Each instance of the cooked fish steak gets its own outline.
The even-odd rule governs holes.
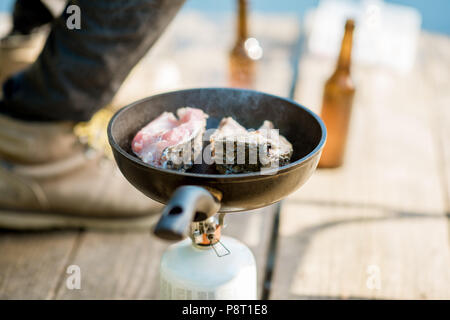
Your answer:
[[[230,116],[222,119],[218,128],[210,137],[211,149],[216,168],[220,172],[225,174],[234,173],[241,173],[258,171],[264,168],[278,167],[289,163],[293,150],[292,146],[285,137],[281,135],[275,130],[272,122],[266,120],[257,131],[247,130]]]
[[[206,126],[207,115],[201,109],[186,107],[177,110],[178,120],[173,113],[165,112],[145,126],[137,133],[132,142],[132,149],[134,153],[146,163],[159,167],[177,170],[184,171],[192,167],[195,158],[201,154],[202,148],[202,139]]]

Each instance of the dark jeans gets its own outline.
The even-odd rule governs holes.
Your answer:
[[[64,12],[60,17],[52,21],[51,31],[44,48],[38,59],[26,70],[14,75],[5,82],[3,88],[4,97],[0,104],[0,112],[21,119],[39,121],[56,121],[60,120],[79,121],[88,121],[96,111],[110,102],[116,92],[130,71],[155,42],[186,0],[73,0],[67,5],[76,4],[81,8],[81,29],[69,30],[66,25],[67,18],[71,15]]]

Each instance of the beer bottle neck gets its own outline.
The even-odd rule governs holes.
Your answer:
[[[244,41],[246,40],[248,36],[247,23],[247,0],[238,0],[238,16],[237,41],[239,42]]]
[[[342,42],[338,61],[336,69],[339,71],[350,72],[352,50],[353,34],[354,25],[352,24],[347,23],[346,26],[344,36],[342,40]]]

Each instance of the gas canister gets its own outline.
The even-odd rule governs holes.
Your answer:
[[[215,224],[214,217],[204,222],[193,223],[190,237],[169,247],[162,256],[160,267],[160,299],[209,299],[240,299],[253,300],[257,298],[257,275],[255,259],[250,249],[238,240],[230,237],[220,237],[220,225]]]

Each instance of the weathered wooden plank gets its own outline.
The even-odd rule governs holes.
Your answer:
[[[81,270],[81,290],[71,290],[66,287],[65,282],[61,282],[56,295],[56,299],[157,299],[159,295],[159,262],[162,254],[169,243],[158,240],[147,232],[109,233],[94,231],[87,231],[82,238],[77,252],[68,264],[78,265]],[[225,221],[227,226],[223,233],[230,236],[236,237],[248,245],[254,253],[258,268],[258,282],[259,292],[261,294],[267,253],[269,237],[273,219],[273,209],[269,208],[254,210],[254,212],[238,213],[227,216]]]
[[[156,298],[157,294],[157,274],[159,258],[167,244],[149,236],[149,232],[124,232],[120,233],[114,232],[87,231],[83,236],[78,246],[78,250],[68,265],[76,265],[80,267],[81,273],[81,289],[71,290],[67,288],[65,281],[61,282],[56,294],[55,299],[121,299]]]
[[[426,213],[413,213],[360,207],[301,205],[295,202],[285,201],[283,209],[276,266],[271,293],[271,299],[346,299],[351,298],[376,299],[450,299],[450,250],[448,242],[447,222],[445,216]]]
[[[232,24],[233,17],[224,17],[217,22],[195,13],[188,13],[178,17],[156,46],[133,71],[122,88],[115,100],[117,106],[157,92],[188,87],[205,86],[227,86],[228,53],[233,40],[232,31],[228,26]],[[124,298],[156,298],[158,285],[157,274],[157,263],[166,245],[149,239],[147,234],[122,235],[118,236],[97,233],[88,233],[84,241],[89,244],[80,246],[79,263],[83,270],[96,267],[98,254],[105,258],[100,261],[109,261],[109,267],[99,268],[110,274],[116,275],[116,269],[124,270],[122,276],[115,276],[102,286],[98,286],[99,275],[93,272],[93,277],[85,280],[87,289],[79,291],[68,291],[63,288],[57,298],[99,298],[103,297]],[[277,18],[264,16],[254,19],[254,33],[263,46],[267,43],[267,49],[262,60],[258,61],[258,70],[256,88],[276,94],[287,95],[292,71],[289,67],[290,49],[297,35],[297,20],[293,18]],[[266,209],[257,214],[237,214],[227,217],[228,229],[224,232],[240,239],[254,251],[259,271],[259,287],[262,288],[268,246],[273,220],[273,209]],[[142,288],[129,284],[126,288],[124,283],[132,283],[122,278],[131,279],[133,274],[140,274],[141,278],[137,277],[133,278]],[[138,254],[142,262],[131,265],[126,264]],[[267,18],[278,26],[277,31],[269,30]],[[115,241],[116,237],[124,239]],[[147,243],[145,246],[139,243]],[[128,249],[122,249],[121,245]],[[110,246],[106,243],[115,244]]]
[[[383,69],[375,70],[355,66],[354,70],[358,91],[355,101],[346,165],[337,170],[319,170],[307,185],[286,201],[281,217],[281,227],[276,267],[271,298],[425,298],[450,299],[450,264],[448,234],[446,186],[444,173],[448,175],[448,124],[447,111],[449,91],[447,66],[436,55],[437,47],[443,51],[449,50],[448,39],[423,35],[416,67],[409,75],[394,75]],[[318,60],[308,56],[300,65],[300,77],[308,75],[308,82],[300,81],[298,98],[319,111],[322,85],[332,68],[331,62],[319,64]],[[378,270],[381,289],[370,289],[370,271],[375,277]]]
[[[429,101],[432,101],[433,109],[435,109],[434,118],[436,144],[440,149],[439,158],[439,163],[441,171],[441,180],[442,186],[446,194],[446,210],[448,217],[450,217],[450,107],[450,77],[447,72],[450,68],[450,38],[442,35],[429,34],[425,34],[422,39],[423,46],[428,48],[423,75],[424,80],[429,84]]]
[[[422,44],[416,67],[411,74],[404,75],[394,74],[381,68],[372,68],[355,65],[353,69],[357,92],[355,98],[353,116],[349,135],[346,159],[344,166],[338,169],[318,170],[305,187],[292,196],[302,202],[316,203],[320,202],[337,203],[357,203],[366,205],[385,206],[403,210],[437,213],[444,209],[444,195],[441,188],[438,150],[434,138],[434,99],[430,95],[430,85],[423,76],[426,51],[426,45]],[[334,62],[306,56],[300,65],[297,100],[319,112],[324,81],[332,71]]]
[[[167,91],[196,87],[228,86],[228,55],[235,40],[235,17],[231,15],[220,15],[214,19],[198,12],[188,11],[180,13],[151,50],[132,71],[120,89],[112,103],[116,107],[120,107],[150,95]],[[280,16],[254,14],[250,21],[250,35],[257,38],[264,51],[261,59],[256,62],[256,80],[254,85],[255,89],[278,95],[287,96],[292,76],[292,69],[290,65],[291,50],[295,43],[299,29],[299,23],[297,17],[290,15]]]
[[[65,272],[65,267],[76,241],[78,234],[77,232],[62,232],[30,233],[1,231],[0,235],[0,299],[47,299],[53,296],[55,288],[59,285],[60,275]]]
[[[63,237],[40,235],[10,235],[4,246],[9,256],[0,256],[0,272],[6,275],[0,284],[1,292],[7,292],[6,297],[20,298],[97,299],[112,298],[116,299],[147,298],[158,298],[158,277],[157,272],[160,257],[167,244],[150,237],[145,231],[111,233],[86,231],[75,244],[68,245]],[[180,14],[157,44],[132,72],[116,97],[113,105],[120,107],[132,101],[163,91],[202,86],[227,86],[228,52],[233,42],[234,16],[228,16],[215,20],[193,12]],[[287,95],[292,71],[289,67],[290,49],[298,32],[298,21],[292,17],[280,17],[260,16],[253,19],[251,30],[259,40],[265,51],[262,59],[258,62],[257,89],[276,94]],[[259,271],[259,287],[262,287],[268,245],[273,218],[271,209],[265,209],[258,213],[235,214],[227,218],[228,226],[225,233],[240,239],[250,247],[255,254]],[[69,290],[66,286],[66,280],[69,275],[65,273],[66,267],[72,264],[80,266],[82,275],[81,290]],[[53,265],[44,271],[32,268],[28,264],[35,256],[39,258],[39,266]],[[46,237],[53,240],[56,250],[45,249],[49,241]],[[66,233],[68,238],[75,237],[77,233]],[[29,291],[29,283],[33,283],[36,289]],[[40,245],[44,250],[52,253],[41,254]],[[34,243],[35,247],[27,247],[27,243]],[[268,22],[278,27],[272,29]],[[28,280],[18,281],[19,276]],[[36,237],[44,239],[36,242]],[[26,264],[22,268],[19,262]]]
[[[442,164],[443,186],[446,192],[446,204],[447,202],[446,210],[448,218],[450,219],[450,106],[450,96],[440,102],[440,107],[441,112],[438,119],[440,125],[439,128],[439,142],[442,147]]]

